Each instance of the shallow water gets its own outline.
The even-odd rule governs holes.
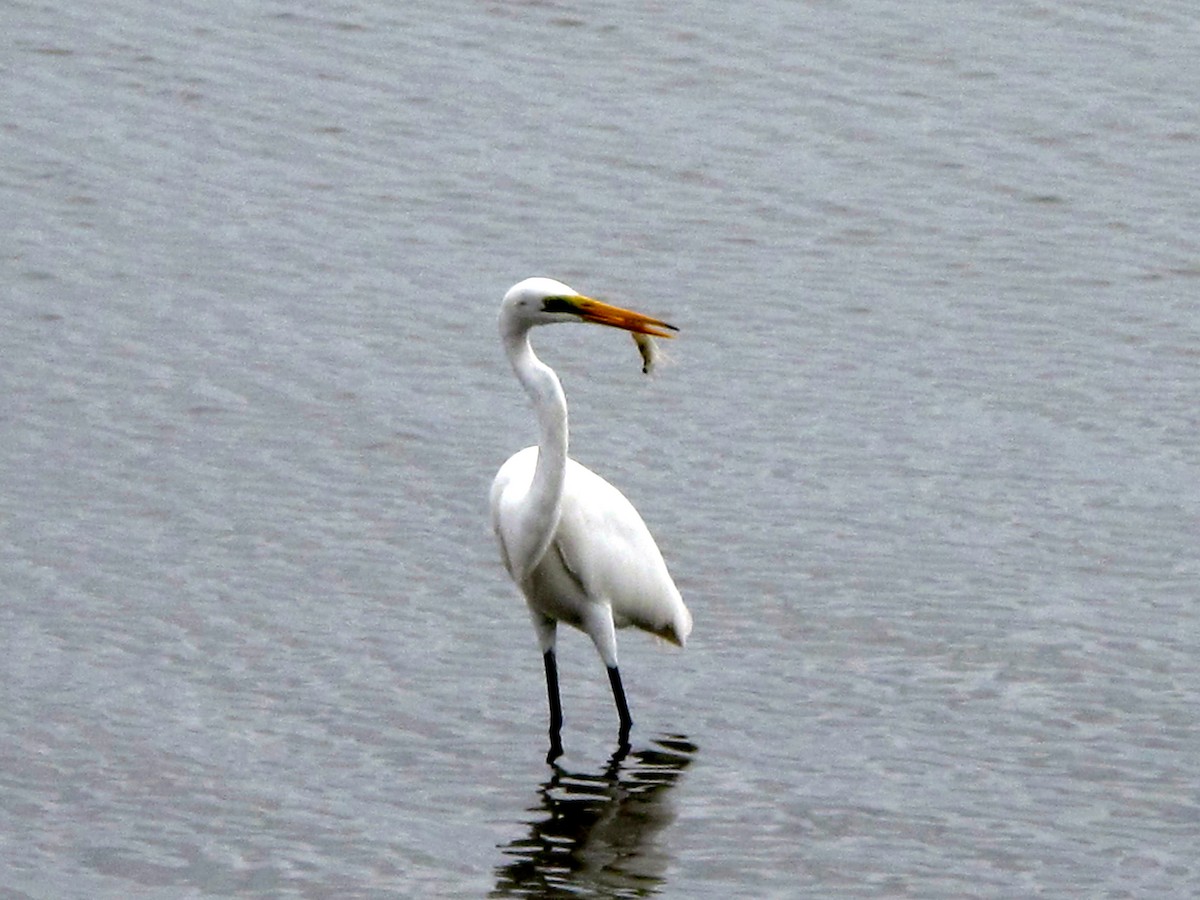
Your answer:
[[[420,14],[383,5],[157,7],[126,0],[101,7],[13,5],[6,16],[14,57],[0,111],[0,184],[6,215],[0,418],[0,889],[14,896],[676,896],[1191,896],[1197,892],[1200,509],[1198,104],[1186,77],[1200,40],[1191,6],[1081,3],[795,5],[661,9],[631,4],[489,4]],[[583,635],[561,639],[566,757],[547,767],[542,667],[526,614],[506,582],[487,524],[486,489],[503,458],[533,440],[533,419],[497,345],[493,311],[509,284],[540,272],[681,326],[652,379],[627,338],[597,329],[548,329],[536,346],[563,378],[571,405],[573,454],[624,489],[653,528],[697,622],[685,653],[622,633],[622,668],[636,724],[632,752],[616,759],[616,722],[603,669]]]

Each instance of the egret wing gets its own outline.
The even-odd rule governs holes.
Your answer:
[[[691,619],[655,542],[639,513],[622,493],[598,475],[573,460],[568,460],[559,525],[554,538],[555,550],[590,600],[610,605],[617,628],[632,625],[683,645],[691,629]]]

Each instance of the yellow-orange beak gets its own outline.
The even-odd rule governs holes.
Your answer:
[[[581,295],[561,298],[577,314],[585,321],[622,329],[631,332],[665,338],[673,338],[678,328],[663,321],[637,312],[615,306]]]

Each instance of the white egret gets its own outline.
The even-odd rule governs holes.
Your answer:
[[[631,720],[618,666],[615,629],[633,625],[683,647],[693,621],[641,516],[623,494],[595,473],[568,457],[568,414],[564,392],[554,371],[538,359],[530,346],[529,333],[534,326],[583,321],[619,328],[636,334],[671,338],[674,325],[583,296],[561,282],[540,277],[523,280],[507,292],[500,307],[499,328],[505,351],[538,416],[539,444],[517,452],[500,468],[490,491],[491,518],[506,569],[526,599],[544,658],[550,717],[548,762],[562,754],[561,736],[562,716],[555,652],[557,623],[562,622],[588,633],[607,669],[620,721],[620,745],[627,746]]]

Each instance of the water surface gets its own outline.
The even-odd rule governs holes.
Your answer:
[[[0,116],[0,184],[6,216],[0,312],[0,889],[27,897],[372,896],[871,896],[1190,896],[1197,893],[1200,513],[1198,99],[1188,78],[1200,36],[1190,4],[1049,3],[692,5],[495,3],[434,12],[374,3],[162,7],[120,0],[104,5],[10,5],[10,58]],[[524,609],[505,579],[487,526],[486,488],[505,456],[534,439],[532,415],[497,346],[494,309],[509,284],[539,272],[682,326],[652,380],[626,337],[591,328],[547,329],[537,348],[562,375],[571,405],[573,453],[626,491],[654,530],[697,622],[686,653],[622,634],[621,663],[636,724],[632,752],[614,758],[616,721],[602,668],[583,635],[563,635],[560,662],[567,722],[560,770],[546,766],[542,667]]]

